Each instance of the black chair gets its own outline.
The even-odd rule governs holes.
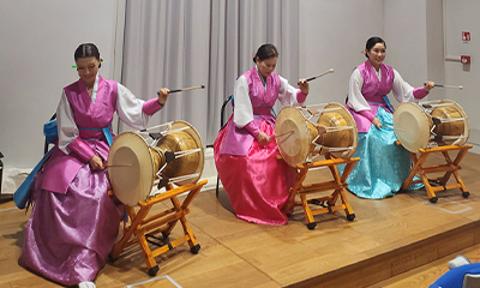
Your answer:
[[[51,144],[47,141],[47,137],[45,135],[44,150],[44,154],[46,154],[48,152],[49,148],[49,144]],[[50,121],[54,120],[55,118],[56,120],[56,113],[54,113],[49,120]]]
[[[2,159],[4,156],[0,151],[0,203],[3,203],[9,201],[13,199],[13,196],[9,194],[2,194],[2,189],[3,173],[3,169],[4,167]]]
[[[225,111],[227,107],[227,106],[231,101],[232,106],[232,110],[233,112],[234,103],[234,99],[233,95],[229,95],[224,101],[221,108],[220,127],[221,127],[220,130],[222,130],[226,124],[225,117]],[[219,178],[217,174],[216,187],[216,198],[218,198],[219,194]],[[213,144],[209,144],[211,145],[207,145],[208,148],[213,148]]]

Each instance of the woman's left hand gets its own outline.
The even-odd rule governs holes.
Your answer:
[[[424,83],[424,88],[428,91],[429,91],[435,86],[435,82],[431,81],[428,81]]]
[[[168,88],[162,88],[157,92],[158,96],[158,101],[162,106],[165,105],[166,101],[167,101],[168,95],[170,91]]]
[[[299,88],[303,94],[308,95],[309,93],[309,83],[304,80],[306,79],[300,79],[297,84]]]

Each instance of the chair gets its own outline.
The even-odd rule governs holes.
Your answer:
[[[55,118],[56,120],[56,113],[54,113],[49,120],[44,126],[44,133],[45,137],[44,148],[44,154],[48,153],[49,148],[49,144],[54,144],[57,137],[56,133],[57,127],[56,122],[54,123]],[[48,135],[52,133],[55,133],[55,135]]]
[[[54,114],[47,123],[44,124],[43,130],[45,137],[44,151],[44,155],[41,160],[37,163],[27,177],[14,193],[13,195],[13,199],[17,207],[20,209],[28,208],[30,204],[30,191],[34,181],[36,175],[53,152],[53,150],[48,150],[50,144],[55,144],[58,138],[57,125],[55,118],[56,118],[56,114]]]
[[[229,95],[224,101],[221,107],[220,128],[221,126],[220,130],[222,130],[226,124],[225,117],[225,110],[228,104],[231,102],[232,106],[232,110],[233,112],[234,102],[234,97],[233,95]],[[219,181],[220,181],[218,176],[217,174],[216,185],[216,198],[220,197],[219,196]],[[211,145],[207,145],[207,148],[213,148],[213,144],[209,144]]]
[[[4,156],[0,151],[0,203],[3,203],[9,201],[13,199],[13,196],[11,195],[3,195],[2,192],[3,168],[4,167],[2,159]]]

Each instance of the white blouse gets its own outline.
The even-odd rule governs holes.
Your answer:
[[[144,129],[150,116],[143,113],[143,106],[144,100],[135,97],[129,89],[117,82],[118,84],[117,90],[118,94],[116,105],[116,110],[121,120],[128,125],[136,129]],[[74,120],[72,110],[68,101],[64,89],[56,112],[59,137],[58,147],[65,153],[69,154],[67,147],[79,134],[79,130]],[[97,94],[99,79],[98,74],[92,91],[91,98],[92,102],[95,102]]]
[[[234,92],[235,110],[233,120],[238,128],[242,128],[252,121],[254,118],[253,113],[253,109],[249,94],[247,78],[243,75],[237,79],[235,83]],[[303,105],[303,102],[298,104],[296,95],[300,90],[290,85],[286,79],[280,76],[279,75],[281,86],[280,84],[280,88],[278,98],[282,106],[288,106]]]
[[[347,105],[354,110],[358,112],[366,110],[370,110],[370,107],[366,100],[361,91],[364,81],[358,68],[356,68],[353,72],[350,78],[348,90],[348,98]],[[404,81],[400,74],[394,69],[394,78],[392,90],[394,97],[400,102],[408,102],[416,100],[413,94],[414,89],[411,85]],[[374,69],[379,80],[381,80],[381,70],[377,71],[373,68]]]

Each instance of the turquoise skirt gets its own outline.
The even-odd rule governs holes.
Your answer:
[[[349,190],[354,194],[359,197],[371,199],[380,199],[392,196],[399,191],[404,181],[410,172],[411,162],[409,152],[402,147],[396,144],[396,138],[393,127],[393,115],[380,107],[379,108],[376,116],[382,124],[382,128],[378,129],[373,124],[367,133],[359,133],[358,145],[354,157],[360,157],[360,161],[355,166],[347,180]],[[415,187],[411,186],[410,189],[419,189],[424,185],[415,185]]]

